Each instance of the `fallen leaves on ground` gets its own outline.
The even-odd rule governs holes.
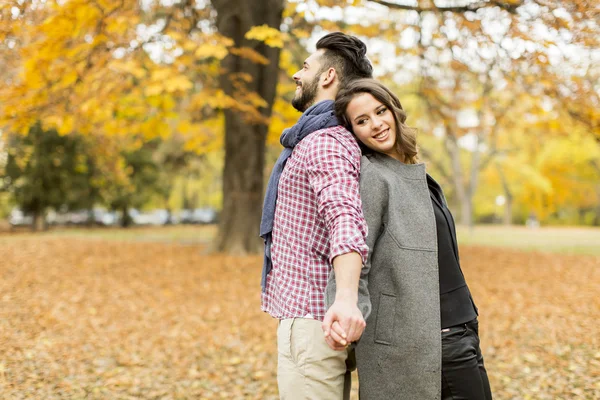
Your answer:
[[[0,398],[9,399],[276,399],[276,322],[261,312],[259,306],[261,257],[204,256],[200,245],[122,242],[60,238],[28,238],[7,242],[0,238]],[[595,257],[548,255],[466,246],[461,253],[464,270],[481,314],[480,321],[482,348],[496,399],[600,399],[600,337],[597,323],[600,319],[600,259]]]

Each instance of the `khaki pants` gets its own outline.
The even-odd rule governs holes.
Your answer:
[[[349,400],[350,388],[350,373],[346,371],[346,360],[348,356],[348,351],[336,351],[329,348],[325,341],[320,321],[312,319],[294,318],[281,320],[278,329],[278,387],[281,400]]]

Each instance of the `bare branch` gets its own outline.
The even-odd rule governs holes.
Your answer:
[[[482,171],[486,169],[487,165],[493,160],[494,160],[497,155],[501,153],[501,152],[496,149],[493,149],[487,153],[485,158],[481,161],[479,165],[479,169]]]
[[[445,167],[440,160],[435,159],[432,154],[431,152],[430,152],[426,149],[422,147],[419,147],[419,152],[425,157],[427,161],[437,168],[437,169],[447,183],[452,183],[451,178],[452,179]]]
[[[429,7],[424,7],[401,4],[385,0],[369,0],[369,1],[383,5],[393,9],[397,9],[417,11],[418,13],[427,12],[443,12],[464,13],[469,11],[473,12],[483,8],[498,7],[510,13],[516,13],[517,8],[524,4],[523,0],[517,3],[507,3],[495,0],[489,1],[480,1],[462,6],[438,6],[434,5]]]
[[[567,109],[568,114],[575,120],[582,124],[594,132],[600,132],[600,124],[588,116],[581,113],[575,110],[571,109]],[[600,143],[600,135],[596,135],[596,140]]]
[[[600,162],[599,162],[596,160],[590,160],[590,164],[598,173],[600,176]]]

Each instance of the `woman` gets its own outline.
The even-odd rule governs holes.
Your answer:
[[[354,133],[363,151],[361,170],[361,197],[369,231],[367,241],[370,251],[367,263],[362,272],[359,294],[361,309],[369,310],[369,301],[372,307],[364,334],[356,346],[356,359],[358,368],[361,400],[405,399],[409,400],[450,399],[491,400],[491,392],[479,344],[476,308],[460,268],[454,223],[440,186],[426,173],[424,164],[417,162],[416,132],[404,124],[406,116],[397,97],[381,83],[371,79],[362,79],[353,82],[339,92],[335,104],[336,115],[341,123]],[[335,278],[332,273],[327,289],[327,301],[335,297]],[[341,339],[333,330],[332,337]]]

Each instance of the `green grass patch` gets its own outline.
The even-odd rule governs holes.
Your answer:
[[[600,228],[578,227],[551,227],[529,228],[522,226],[507,226],[482,225],[471,228],[458,226],[457,232],[460,245],[477,245],[510,248],[528,251],[534,251],[567,254],[600,255]]]
[[[600,255],[600,228],[576,227],[544,227],[532,229],[521,226],[510,226],[480,225],[471,229],[459,226],[457,230],[460,245],[476,245],[517,249],[525,251],[534,251],[567,254]],[[155,242],[187,244],[205,244],[210,242],[215,236],[217,232],[217,225],[178,225],[162,227],[107,228],[60,228],[38,233],[31,233],[26,230],[0,234],[0,241],[10,240],[29,239],[33,237],[48,238],[69,238],[99,240],[132,241]]]
[[[29,232],[25,230],[21,230],[11,233],[5,233],[0,236],[0,240],[10,240],[31,239],[32,237],[47,238],[69,238],[99,240],[132,241],[153,242],[161,242],[185,244],[196,244],[200,243],[204,244],[210,242],[217,232],[217,225],[177,225],[175,226],[152,227],[114,228],[63,228],[51,229],[45,232]]]

